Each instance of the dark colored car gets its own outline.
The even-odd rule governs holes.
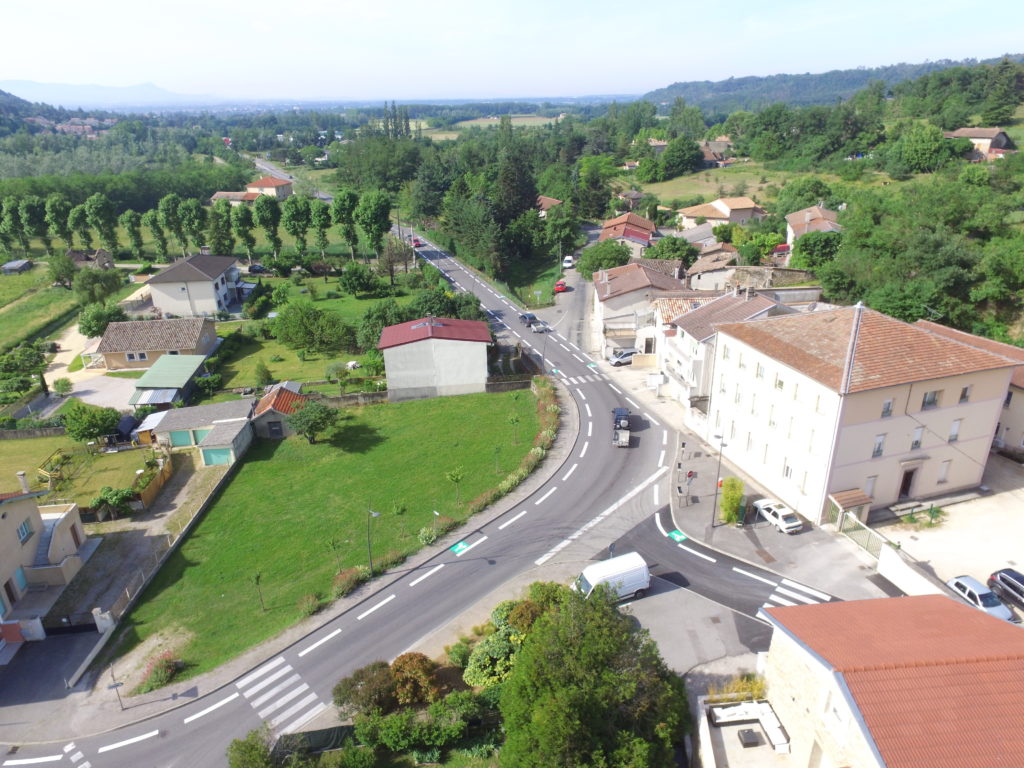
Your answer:
[[[1012,568],[1004,568],[992,574],[987,581],[987,585],[999,598],[1020,608],[1024,609],[1024,575]]]
[[[532,313],[527,312],[518,315],[520,323],[528,327],[533,325],[539,319]]]
[[[248,267],[248,274],[268,274],[272,271],[270,269],[260,264],[253,264]]]

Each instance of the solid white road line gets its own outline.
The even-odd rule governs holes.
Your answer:
[[[547,553],[536,560],[534,565],[541,566],[552,557],[588,531],[588,530],[601,522],[640,493],[649,485],[654,482],[666,472],[667,468],[661,468],[597,516],[586,523],[569,537],[558,544]]]
[[[667,446],[668,432],[669,431],[665,430],[664,429],[663,433],[663,437],[662,444]]]
[[[257,712],[258,717],[262,720],[267,718],[271,714],[292,700],[309,690],[308,684],[302,684],[286,694],[267,707]]]
[[[816,604],[820,601],[810,596],[781,586],[776,587],[776,594],[782,594],[807,604]]]
[[[656,524],[659,530],[663,536],[667,537],[668,535],[661,523],[660,517],[660,513],[656,513],[654,516]]]
[[[581,399],[585,401],[586,397],[583,393],[581,389],[577,388],[577,393]]]
[[[315,693],[310,694],[276,717],[269,721],[269,724],[272,729],[277,727],[286,721],[292,718],[300,711],[316,701],[317,697]]]
[[[576,469],[579,463],[574,463],[568,471],[562,478],[562,482],[565,482],[573,473]]]
[[[832,599],[830,595],[790,580],[783,578],[781,583],[789,587],[801,590],[816,597],[826,602]]]
[[[309,712],[305,713],[294,721],[281,730],[281,734],[290,733],[300,728],[319,714],[327,709],[327,705],[321,702]]]
[[[54,762],[62,760],[65,755],[61,754],[37,758],[16,759],[4,761],[1,765],[4,766],[10,766],[27,765]]]
[[[229,696],[195,714],[188,717],[184,718],[183,723],[187,724],[202,717],[234,700],[240,695],[236,692]]]
[[[587,427],[587,438],[592,437],[592,422],[588,422]]]
[[[572,352],[572,356],[580,362],[585,362],[583,358],[578,355]]]
[[[284,656],[280,656],[272,661],[264,665],[247,676],[238,681],[235,685],[239,688],[243,688],[253,681],[265,674],[275,667],[285,662]]]
[[[589,441],[585,441],[585,442],[582,449],[580,454],[580,458],[583,458],[585,456],[587,449],[589,445]]]
[[[625,397],[626,401],[635,408],[639,408],[639,407],[636,402],[629,398],[630,397]]]
[[[444,567],[444,563],[441,563],[417,578],[408,584],[409,588],[415,586]]]
[[[643,413],[644,418],[656,426],[660,426],[660,422],[659,422],[647,413]]]
[[[145,740],[159,734],[159,730],[153,730],[142,735],[113,744],[98,748],[97,752],[102,753]]]
[[[660,453],[658,462],[658,466],[661,467],[664,465],[665,454],[665,450],[662,450]]]
[[[553,487],[545,493],[542,497],[535,501],[535,505],[539,505],[551,496],[557,489],[557,487]]]
[[[516,515],[502,524],[498,526],[498,529],[501,530],[515,522],[527,513],[527,510],[524,509]]]
[[[613,384],[609,383],[608,385],[612,390],[621,395],[623,393],[618,388],[613,385]]]
[[[592,418],[591,407],[590,409],[589,403],[585,403],[585,407],[587,414],[588,418]]]
[[[289,665],[275,672],[254,685],[243,692],[243,695],[248,699],[274,682],[290,672],[295,670]]]
[[[249,702],[253,708],[257,708],[297,683],[301,683],[301,675],[295,674],[272,688],[257,698]]]
[[[460,557],[464,554],[472,549],[484,541],[489,537],[484,536],[470,544],[459,552],[455,554],[456,557]]]
[[[685,550],[691,554],[704,559],[708,561],[713,563],[717,562],[716,559],[682,544],[676,545],[681,549]]]
[[[301,651],[297,654],[300,658],[306,655],[321,645],[340,634],[342,630],[339,627],[332,632]]]
[[[395,599],[396,595],[392,594],[374,606],[370,608],[361,614],[357,616],[357,620],[361,620],[392,600]]]
[[[754,579],[770,585],[774,587],[777,586],[777,582],[771,580],[744,570],[737,567],[733,567],[732,570],[736,572]]]

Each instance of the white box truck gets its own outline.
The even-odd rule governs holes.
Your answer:
[[[650,574],[647,564],[638,553],[633,552],[592,564],[586,567],[572,585],[573,589],[588,597],[595,587],[602,584],[608,585],[620,601],[629,597],[642,597],[650,585]]]

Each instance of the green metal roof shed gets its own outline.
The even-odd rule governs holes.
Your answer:
[[[178,389],[184,388],[203,366],[206,356],[198,355],[162,355],[135,384],[137,389],[171,388]]]

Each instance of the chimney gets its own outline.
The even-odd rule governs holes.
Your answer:
[[[28,493],[30,492],[29,484],[26,478],[26,471],[18,471],[16,474],[18,478],[19,483],[23,492]]]
[[[751,300],[752,296],[751,289],[749,285],[747,285],[745,292],[745,300],[747,301]]]

